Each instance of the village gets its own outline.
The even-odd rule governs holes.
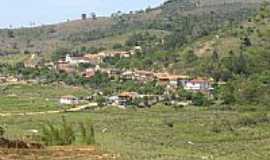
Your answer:
[[[161,86],[165,89],[163,94],[159,95],[155,94],[140,94],[134,91],[117,91],[111,95],[104,95],[101,91],[97,91],[97,93],[88,97],[76,97],[72,95],[67,95],[62,97],[58,97],[60,106],[67,105],[75,106],[89,102],[96,102],[98,97],[102,97],[102,101],[98,105],[111,106],[116,106],[120,108],[125,108],[129,106],[146,107],[150,107],[155,104],[163,102],[172,105],[176,105],[185,106],[193,103],[191,100],[180,100],[176,96],[172,96],[180,89],[187,92],[194,93],[200,93],[209,98],[209,99],[213,98],[212,94],[214,90],[213,86],[214,82],[212,78],[208,77],[194,77],[187,75],[172,74],[167,72],[158,72],[134,69],[132,70],[109,68],[104,68],[100,67],[106,57],[112,57],[127,58],[141,51],[141,47],[137,45],[132,51],[120,51],[102,52],[94,54],[87,54],[83,56],[77,56],[79,57],[72,56],[68,53],[56,62],[49,62],[42,64],[47,68],[68,74],[77,74],[86,80],[91,80],[98,72],[107,75],[112,80],[117,79],[123,82],[126,81],[135,81],[142,85],[149,82],[157,83],[155,85]],[[24,80],[14,76],[2,76],[0,79],[1,83],[15,84],[38,83],[37,80]],[[34,63],[34,59],[36,55],[33,55],[29,60],[25,61],[24,66],[27,68],[36,68],[40,67],[40,63]],[[78,69],[80,65],[84,65],[88,67],[82,69]]]

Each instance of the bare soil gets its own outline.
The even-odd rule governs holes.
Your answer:
[[[85,147],[71,146],[73,147],[54,147],[46,149],[0,149],[0,160],[107,160],[118,159],[117,155],[108,154],[104,154],[99,151],[94,147],[89,146]]]

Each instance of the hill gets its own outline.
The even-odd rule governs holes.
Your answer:
[[[5,29],[0,30],[0,51],[1,55],[24,53],[23,54],[35,53],[42,54],[46,59],[56,48],[67,48],[74,52],[80,52],[82,47],[83,49],[89,52],[97,50],[111,50],[116,43],[124,44],[133,32],[139,33],[147,31],[151,34],[153,33],[164,32],[172,33],[176,31],[187,39],[191,39],[206,35],[213,31],[226,25],[240,22],[250,16],[254,14],[256,9],[261,1],[255,0],[236,0],[232,1],[216,0],[195,0],[191,1],[185,0],[169,0],[159,7],[153,9],[149,8],[144,11],[143,10],[134,12],[127,14],[119,12],[114,14],[110,17],[99,17],[95,19],[78,20],[70,21],[53,25],[43,26],[31,28]],[[159,37],[161,38],[166,40],[164,36]]]

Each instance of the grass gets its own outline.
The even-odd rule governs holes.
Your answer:
[[[18,84],[20,85],[16,85],[0,86],[0,112],[27,112],[42,111],[55,110],[59,109],[59,98],[62,96],[68,95],[81,96],[86,96],[90,94],[91,92],[87,90],[82,88],[70,87],[59,85],[29,85],[31,84],[22,85]]]
[[[69,121],[76,122],[91,118],[95,124],[96,140],[100,148],[109,152],[121,155],[121,159],[126,160],[146,160],[150,159],[161,160],[177,160],[181,159],[186,160],[209,159],[222,160],[230,160],[228,159],[241,160],[247,159],[254,160],[259,160],[268,159],[269,155],[270,132],[269,125],[269,112],[264,113],[258,112],[217,111],[204,108],[189,107],[177,110],[162,105],[158,105],[150,109],[134,110],[135,109],[125,110],[120,110],[111,108],[98,111],[79,113],[68,113],[57,115],[29,116],[30,117],[10,117],[0,118],[1,123],[7,126],[7,134],[11,137],[22,137],[31,129],[41,129],[42,124],[49,120],[57,124],[61,121],[61,116],[67,116]]]
[[[23,54],[17,54],[15,55],[1,56],[0,61],[0,65],[1,63],[6,64],[15,65],[15,64],[23,62],[28,58],[29,58],[29,55]]]

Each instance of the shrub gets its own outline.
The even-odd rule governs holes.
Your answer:
[[[196,93],[192,95],[192,101],[193,105],[198,106],[206,106],[210,104],[210,102],[206,96],[204,94],[200,93]]]
[[[76,140],[80,140],[81,138],[81,143],[89,145],[90,144],[95,144],[95,136],[94,129],[93,125],[91,121],[84,122],[80,122],[78,126],[73,123],[69,122],[63,116],[62,121],[63,122],[59,125],[53,125],[52,123],[48,122],[43,126],[41,139],[45,144],[46,145],[69,145],[74,144]],[[79,128],[80,134],[76,134],[75,129],[76,131],[79,126]]]
[[[67,122],[65,118],[66,117],[63,117],[61,126],[55,125],[49,122],[43,127],[42,134],[42,141],[47,145],[69,145],[73,143],[76,139],[75,134],[75,132],[73,128],[73,125]]]
[[[79,123],[81,136],[82,143],[85,144],[89,145],[91,144],[95,144],[95,134],[94,127],[91,121],[89,121],[84,123],[82,122]]]

